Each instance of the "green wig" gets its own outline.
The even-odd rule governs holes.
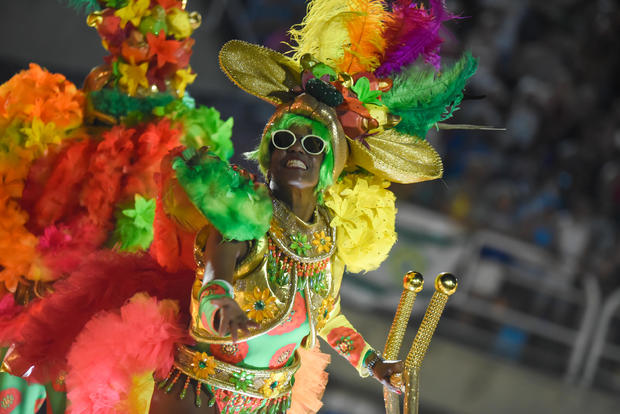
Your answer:
[[[323,190],[330,186],[333,180],[334,158],[331,142],[330,134],[326,126],[319,122],[297,114],[289,113],[285,113],[282,117],[275,122],[270,128],[265,131],[260,144],[257,150],[248,154],[248,158],[257,160],[262,172],[266,175],[270,163],[271,153],[271,133],[277,130],[288,129],[293,125],[309,126],[312,130],[312,133],[322,138],[326,143],[324,154],[324,158],[319,170],[319,179],[315,191],[319,196],[319,201],[322,202],[321,195]]]

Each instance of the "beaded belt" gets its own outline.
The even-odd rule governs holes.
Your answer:
[[[220,361],[204,352],[193,350],[183,345],[179,345],[175,357],[175,368],[188,376],[208,385],[221,389],[256,398],[266,399],[264,398],[275,399],[289,393],[292,387],[292,379],[300,364],[297,356],[292,365],[276,369],[269,369],[259,370],[240,367]]]

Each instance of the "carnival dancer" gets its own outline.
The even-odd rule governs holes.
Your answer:
[[[477,62],[468,54],[439,74],[440,24],[452,17],[438,0],[427,9],[405,0],[387,3],[374,0],[312,0],[302,25],[292,30],[294,54],[291,58],[262,47],[239,41],[228,42],[220,51],[220,65],[228,77],[243,90],[277,106],[252,157],[258,162],[267,185],[230,164],[232,120],[222,122],[216,110],[196,106],[184,89],[195,77],[188,63],[193,43],[189,36],[201,20],[179,0],[76,0],[98,9],[87,20],[98,31],[111,55],[89,75],[83,90],[35,65],[0,87],[1,179],[0,274],[8,291],[0,307],[0,338],[10,351],[4,361],[6,384],[27,380],[67,394],[69,411],[79,413],[209,412],[316,412],[320,407],[328,358],[317,349],[317,337],[322,337],[365,376],[372,375],[384,383],[403,367],[397,362],[384,362],[340,312],[339,291],[344,270],[355,273],[378,268],[396,239],[394,195],[387,188],[391,182],[412,183],[441,177],[441,159],[424,138],[429,129],[450,117],[462,99],[462,91]],[[15,409],[24,400],[28,387],[8,385],[3,391]],[[33,410],[42,403],[40,386],[32,399]],[[57,404],[54,413],[63,412],[64,404]]]
[[[292,412],[317,411],[327,375],[322,372],[329,358],[315,349],[318,334],[355,366],[363,376],[371,375],[389,386],[389,375],[402,371],[402,362],[384,362],[352,327],[339,311],[338,294],[343,268],[332,261],[337,241],[336,229],[330,225],[333,217],[322,203],[323,193],[340,174],[347,156],[346,138],[334,109],[303,93],[291,103],[281,106],[265,128],[263,139],[256,155],[267,178],[267,184],[273,203],[273,215],[269,230],[263,237],[249,241],[226,240],[218,231],[208,227],[197,239],[199,251],[205,252],[200,264],[205,272],[199,272],[193,294],[191,335],[197,342],[192,346],[181,346],[177,352],[175,366],[162,386],[171,396],[161,391],[153,398],[152,412],[194,412],[196,400],[202,405],[204,391],[221,412],[285,412],[293,402]],[[185,161],[195,170],[204,156],[197,152]],[[186,397],[190,383],[192,398]]]

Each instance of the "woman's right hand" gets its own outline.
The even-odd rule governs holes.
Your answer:
[[[233,299],[228,297],[221,297],[223,298],[212,299],[212,303],[219,307],[215,316],[215,328],[220,336],[230,335],[233,341],[236,342],[238,338],[238,330],[239,330],[248,335],[250,328],[258,328],[260,325],[256,322],[249,319],[245,313]]]

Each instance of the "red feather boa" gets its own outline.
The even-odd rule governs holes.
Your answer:
[[[23,325],[15,344],[18,357],[12,363],[11,368],[16,375],[22,374],[34,365],[29,381],[44,383],[54,380],[66,367],[67,355],[75,339],[90,319],[99,312],[117,309],[138,292],[144,292],[159,299],[177,299],[186,324],[188,320],[189,293],[194,279],[194,271],[184,270],[174,273],[168,273],[148,255],[123,254],[112,251],[100,251],[90,256],[81,264],[80,269],[54,285],[55,291],[51,294],[30,306],[25,312]]]

